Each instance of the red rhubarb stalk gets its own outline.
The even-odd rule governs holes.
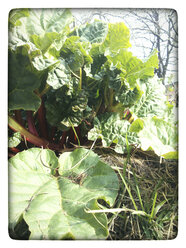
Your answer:
[[[19,149],[15,147],[10,147],[12,148],[8,148],[14,153],[17,153],[21,151]]]
[[[15,110],[14,112],[16,121],[23,126],[24,126],[23,123],[22,117],[21,114],[21,110]]]
[[[41,136],[46,139],[49,139],[48,135],[48,131],[46,118],[45,116],[46,112],[43,99],[41,97],[41,105],[37,112],[39,125],[40,131]]]
[[[35,136],[39,136],[35,126],[33,115],[32,111],[27,111],[27,116],[28,128],[29,132],[35,135]]]
[[[15,131],[20,133],[23,137],[26,137],[26,140],[35,145],[39,147],[48,148],[54,150],[60,150],[59,145],[52,143],[51,143],[45,139],[34,135],[27,130],[11,117],[9,115],[8,119],[8,123],[10,128]]]

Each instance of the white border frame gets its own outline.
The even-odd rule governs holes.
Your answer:
[[[185,51],[186,41],[185,27],[186,19],[185,9],[183,0],[166,0],[147,1],[143,0],[139,1],[121,1],[115,0],[110,2],[103,0],[94,0],[90,2],[82,0],[74,1],[69,0],[65,2],[64,1],[50,0],[29,0],[6,0],[1,2],[0,27],[1,36],[0,41],[0,47],[1,75],[0,80],[1,84],[0,97],[1,128],[0,129],[0,154],[1,158],[0,169],[0,194],[1,198],[0,207],[0,238],[1,244],[5,247],[21,248],[24,247],[43,247],[47,248],[55,245],[56,248],[63,246],[64,247],[90,246],[111,247],[122,247],[127,245],[127,248],[139,246],[143,248],[148,247],[156,247],[157,245],[161,247],[174,247],[177,245],[181,248],[184,244],[186,239],[185,230],[186,217],[185,210],[186,203],[185,190],[186,165],[184,163],[184,148],[186,135],[185,130],[185,118],[186,120],[184,106],[186,98],[185,94],[186,90],[185,74],[186,72],[186,55]],[[178,69],[179,93],[179,174],[179,218],[178,235],[174,240],[162,241],[19,241],[11,239],[8,234],[8,182],[7,159],[7,104],[8,86],[7,74],[8,62],[7,56],[8,42],[8,15],[10,10],[14,8],[28,8],[26,7],[35,8],[167,8],[176,9],[178,16],[179,42],[178,60],[179,58]]]

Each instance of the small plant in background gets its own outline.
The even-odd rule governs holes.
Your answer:
[[[21,226],[27,226],[25,232],[31,239],[98,239],[107,238],[109,234],[109,222],[104,212],[104,205],[113,206],[119,189],[118,177],[123,184],[122,188],[129,196],[133,204],[134,209],[130,211],[138,217],[142,216],[152,224],[157,213],[164,204],[164,200],[157,204],[158,191],[154,192],[151,211],[144,207],[137,178],[134,172],[135,186],[141,209],[137,205],[132,195],[129,183],[126,179],[126,173],[133,149],[140,149],[144,151],[152,151],[161,158],[168,159],[177,159],[177,123],[174,112],[174,105],[169,103],[165,95],[165,88],[160,80],[154,74],[154,69],[158,67],[158,58],[156,50],[144,61],[134,56],[130,50],[130,32],[124,23],[107,23],[98,20],[71,29],[73,17],[69,9],[49,9],[37,10],[17,9],[11,11],[9,17],[9,71],[8,75],[9,85],[9,113],[8,122],[9,126],[10,188],[10,233],[16,238],[15,229]],[[107,164],[102,162],[92,150],[106,148],[112,150],[119,154],[127,153],[127,157],[123,167],[123,174],[117,169],[117,175]],[[76,192],[73,201],[70,201],[69,192]],[[125,206],[121,206],[121,212],[126,210]],[[118,207],[109,212],[116,212]],[[101,198],[104,204],[98,203]],[[16,194],[14,188],[18,189]]]

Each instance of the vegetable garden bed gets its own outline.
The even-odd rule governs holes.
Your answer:
[[[73,17],[69,9],[47,9],[37,10],[17,9],[10,11],[9,20],[9,118],[9,230],[11,238],[20,239],[165,239],[175,238],[177,231],[177,173],[178,145],[177,122],[174,103],[170,104],[165,94],[165,88],[161,80],[153,72],[158,67],[158,58],[156,50],[144,61],[134,56],[130,50],[130,31],[124,23],[107,23],[98,20],[78,27],[72,27]]]

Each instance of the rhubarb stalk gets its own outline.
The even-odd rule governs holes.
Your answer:
[[[28,128],[29,132],[35,135],[35,136],[39,136],[34,123],[33,115],[32,111],[27,111],[27,116]]]
[[[9,115],[8,119],[8,123],[10,128],[15,131],[20,133],[23,137],[26,137],[26,140],[39,147],[48,148],[54,150],[59,150],[59,146],[57,144],[51,143],[45,139],[34,135],[27,130],[11,117]]]
[[[16,121],[23,126],[24,126],[23,123],[22,117],[21,114],[21,110],[15,110],[14,112]]]
[[[41,97],[41,104],[40,108],[39,108],[37,113],[38,117],[39,125],[40,129],[40,133],[43,138],[48,139],[49,139],[48,135],[48,131],[46,119],[45,114],[46,112],[43,99]]]

